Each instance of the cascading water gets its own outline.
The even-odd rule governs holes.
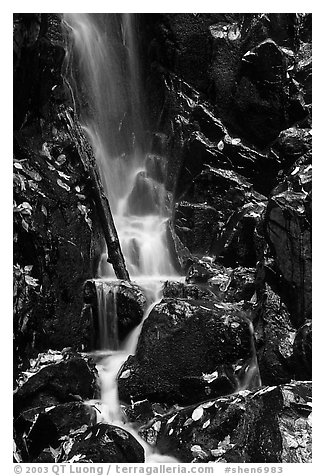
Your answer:
[[[100,171],[105,192],[109,200],[126,265],[131,277],[145,292],[147,299],[147,307],[141,324],[131,332],[123,342],[117,342],[117,327],[116,295],[111,281],[115,279],[112,266],[107,262],[107,250],[103,249],[96,280],[101,346],[106,351],[106,357],[98,363],[102,402],[100,419],[120,426],[127,425],[128,430],[139,439],[131,425],[126,422],[121,412],[118,396],[116,377],[122,365],[130,354],[134,354],[142,325],[154,305],[161,299],[163,281],[179,279],[170,259],[167,243],[166,225],[169,217],[170,197],[165,188],[166,168],[164,158],[150,153],[145,132],[145,118],[137,49],[136,16],[131,14],[65,14],[65,20],[74,38],[73,58],[76,98],[80,101],[81,120],[92,145]],[[252,328],[252,359],[248,362],[243,378],[238,381],[238,390],[253,387],[260,382],[253,338]],[[148,460],[155,460],[148,445],[141,441],[146,450]],[[164,461],[176,461],[166,456]]]
[[[166,227],[169,215],[169,195],[164,187],[165,173],[164,158],[150,154],[145,135],[145,117],[141,91],[140,70],[138,62],[136,26],[136,14],[65,14],[64,18],[71,31],[74,42],[72,57],[73,69],[78,75],[72,74],[77,98],[86,98],[87,104],[80,104],[81,118],[84,129],[90,139],[99,168],[103,185],[111,207],[122,250],[131,279],[135,279],[147,295],[147,308],[142,321],[147,317],[155,303],[161,299],[162,283],[167,279],[175,279],[177,274],[171,262],[167,242]],[[107,249],[103,249],[96,285],[101,342],[101,347],[110,351],[115,351],[98,364],[102,402],[102,416],[107,422],[121,425],[125,423],[121,414],[115,377],[126,358],[135,351],[142,323],[118,346],[116,339],[116,296],[104,282],[115,278],[113,268],[107,261]]]

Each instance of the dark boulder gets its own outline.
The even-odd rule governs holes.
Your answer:
[[[276,140],[272,145],[272,147],[277,153],[281,162],[283,168],[287,170],[293,165],[295,161],[301,157],[307,154],[311,155],[311,149],[312,137],[309,129],[296,127],[292,127],[281,132]]]
[[[311,278],[312,265],[311,256],[311,222],[312,218],[311,209],[312,198],[311,193],[311,164],[298,161],[290,170],[288,176],[273,191],[268,204],[265,223],[267,238],[274,256],[279,279],[279,291],[289,310],[292,322],[296,328],[300,327],[305,321],[311,317],[311,301],[312,297]]]
[[[311,380],[312,376],[312,321],[307,321],[297,331],[293,346],[293,352],[291,364],[292,364],[294,374],[296,379],[307,380]]]
[[[84,359],[79,356],[73,356],[66,360],[62,360],[55,364],[46,365],[33,375],[24,383],[19,387],[14,396],[14,411],[17,416],[23,411],[37,407],[44,408],[63,403],[93,398],[95,390],[95,376],[94,372]]]
[[[177,203],[175,209],[175,230],[183,245],[191,251],[191,253],[201,256],[209,254],[215,235],[220,231],[219,218],[219,214],[216,209],[205,204],[191,203],[182,200],[181,202]]]
[[[159,451],[174,456],[184,463],[194,462],[199,463],[215,462],[224,463],[305,463],[311,461],[311,386],[309,382],[293,382],[289,384],[275,387],[265,387],[253,392],[245,391],[229,396],[207,401],[197,406],[191,406],[174,412],[162,417],[156,417],[150,425],[146,425],[140,430],[140,434],[149,444],[156,445]]]
[[[76,461],[86,463],[144,463],[144,449],[136,439],[129,433],[125,430],[115,426],[99,423],[89,428],[83,433],[76,438],[70,451],[65,456],[63,462],[69,462]]]
[[[90,334],[91,323],[86,315],[82,315],[82,288],[84,281],[95,274],[101,250],[102,235],[97,214],[94,209],[88,178],[79,155],[76,145],[69,135],[62,117],[62,111],[71,113],[73,105],[71,91],[62,73],[63,63],[66,57],[66,38],[63,30],[62,15],[44,13],[40,14],[14,14],[14,146],[14,263],[23,268],[32,266],[31,278],[38,280],[40,287],[27,317],[24,309],[18,309],[17,321],[26,321],[23,330],[15,328],[15,352],[26,367],[28,359],[49,348],[60,349],[70,345],[80,350],[89,349],[91,345]]]
[[[193,401],[197,401],[197,396],[192,392],[189,378],[205,377],[206,386],[215,379],[214,386],[221,393],[225,387],[225,378],[228,382],[226,393],[236,390],[239,380],[240,369],[246,368],[254,354],[249,313],[236,304],[179,299],[166,299],[156,305],[144,323],[135,356],[130,356],[120,371],[118,382],[120,398],[127,402],[146,398],[156,402],[179,403]]]
[[[234,94],[235,108],[238,115],[238,122],[243,119],[242,133],[249,137],[261,147],[265,146],[275,139],[280,131],[295,123],[304,119],[308,112],[300,98],[286,92],[295,86],[291,79],[286,76],[287,69],[285,56],[279,46],[273,40],[267,39],[254,48],[244,53],[237,80],[238,81],[235,96]]]
[[[296,377],[295,373],[292,368],[291,361],[296,332],[290,320],[290,316],[287,308],[278,295],[266,283],[264,291],[259,297],[256,308],[256,317],[254,320],[254,326],[256,341],[256,346],[257,356],[262,383],[266,385],[277,385],[289,382]]]
[[[191,252],[200,256],[209,254],[218,258],[222,256],[226,265],[235,266],[239,264],[243,266],[254,266],[256,262],[256,229],[259,227],[266,204],[266,198],[254,190],[251,183],[247,181],[245,177],[231,170],[217,168],[209,166],[193,179],[191,184],[175,207],[175,227],[180,238]]]
[[[188,283],[177,281],[168,281],[164,283],[163,292],[163,298],[178,298],[200,300],[214,300],[215,296],[212,290],[206,285],[186,284]]]
[[[25,453],[24,461],[31,461],[38,457],[43,450],[50,447],[58,449],[61,443],[60,438],[81,427],[84,425],[88,426],[96,423],[96,411],[92,406],[77,402],[72,402],[59,405],[44,410],[40,409],[28,410],[22,413],[15,422],[15,427],[16,433],[19,437],[21,443],[22,439],[25,444],[21,444],[22,452]],[[37,412],[41,411],[37,416]]]
[[[229,302],[250,301],[253,297],[256,290],[255,279],[255,268],[238,267],[234,268],[226,267],[218,263],[212,263],[206,260],[195,260],[190,267],[185,278],[186,283],[179,283],[177,287],[183,293],[176,296],[166,295],[166,297],[193,297],[195,291],[200,299],[204,299],[213,298],[222,301]]]

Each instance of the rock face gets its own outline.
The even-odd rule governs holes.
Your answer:
[[[49,448],[59,448],[63,437],[85,425],[92,425],[96,423],[96,411],[92,406],[77,402],[73,402],[50,407],[44,411],[40,408],[36,408],[22,413],[15,422],[16,439],[22,449],[23,457],[25,461],[31,461],[38,457],[42,454],[43,459],[46,455],[54,461],[54,457]]]
[[[77,438],[68,454],[63,461],[69,462],[76,461],[85,463],[89,462],[98,463],[144,463],[144,452],[143,448],[137,440],[129,433],[123,429],[110,425],[102,424],[98,424],[87,430]]]
[[[62,66],[66,53],[61,18],[55,14],[16,14],[14,18],[14,262],[30,282],[39,283],[32,307],[22,301],[20,291],[15,304],[15,353],[19,358],[19,362],[49,348],[61,349],[71,345],[78,349],[91,347],[89,315],[81,313],[83,305],[82,296],[83,282],[94,274],[99,258],[102,238],[97,216],[92,200],[87,177],[75,145],[69,136],[60,116],[62,110],[72,111],[73,102],[68,86],[62,75]]]
[[[252,337],[247,313],[235,305],[230,304],[178,299],[165,299],[153,309],[143,326],[135,356],[130,356],[120,371],[118,383],[120,398],[125,401],[147,398],[152,401],[179,403],[192,401],[197,398],[191,387],[197,381],[202,388],[200,380],[205,374],[216,372],[212,380],[216,380],[214,392],[229,393],[239,385],[239,378],[235,370],[246,366],[252,355]],[[212,391],[206,383],[208,394]]]
[[[266,226],[267,236],[274,254],[279,277],[281,292],[290,311],[293,324],[298,327],[311,317],[311,222],[312,218],[311,211],[311,164],[300,158],[291,168],[287,177],[273,190],[269,202],[266,217]]]
[[[95,383],[95,379],[94,374],[84,359],[79,356],[73,357],[66,359],[60,359],[58,363],[47,365],[39,370],[17,389],[14,399],[14,410],[17,415],[25,410],[37,407],[45,408],[54,405],[84,398],[87,399],[94,397]]]
[[[276,387],[266,387],[254,392],[241,392],[237,394],[212,400],[174,412],[162,418],[156,417],[154,421],[140,430],[140,434],[150,444],[156,444],[160,451],[174,456],[182,462],[257,463],[279,463],[283,462],[304,463],[311,461],[311,387],[309,382],[294,382]]]

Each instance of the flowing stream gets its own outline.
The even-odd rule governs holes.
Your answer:
[[[154,455],[154,450],[141,440],[121,412],[117,388],[116,377],[122,365],[130,354],[134,354],[142,325],[153,307],[161,299],[163,282],[169,279],[179,279],[172,264],[168,248],[166,227],[169,216],[170,197],[165,188],[166,163],[163,157],[150,154],[150,148],[145,131],[145,109],[142,98],[137,37],[136,14],[65,14],[64,19],[72,34],[74,44],[71,52],[73,69],[72,78],[76,99],[80,102],[79,106],[83,128],[92,144],[105,192],[108,197],[126,264],[131,278],[142,288],[147,299],[147,307],[140,325],[133,330],[122,343],[117,340],[116,291],[104,282],[116,279],[111,265],[107,261],[107,248],[103,247],[97,279],[102,285],[96,286],[98,302],[99,328],[102,349],[107,355],[97,363],[101,388],[101,420],[127,429],[140,441],[146,452],[146,461],[177,461],[167,456]]]
[[[128,356],[135,353],[139,336],[143,323],[156,303],[161,300],[163,283],[167,280],[181,280],[173,267],[167,244],[167,224],[170,214],[170,197],[165,188],[166,163],[164,158],[150,153],[150,144],[146,137],[146,117],[142,91],[137,38],[136,14],[65,14],[64,18],[73,38],[73,44],[70,61],[72,68],[71,79],[80,110],[82,125],[92,145],[99,168],[103,185],[111,207],[122,250],[131,279],[140,286],[147,298],[147,305],[141,324],[132,331],[122,343],[118,341],[117,325],[116,294],[112,281],[116,280],[112,266],[107,261],[107,248],[103,247],[96,280],[99,320],[99,332],[101,336],[101,358],[97,364],[101,389],[100,420],[125,428],[135,436],[145,449],[147,461],[163,461],[176,462],[174,458],[158,454],[141,439],[121,411],[116,380],[118,372]],[[248,366],[242,388],[249,388],[258,371],[255,356]]]

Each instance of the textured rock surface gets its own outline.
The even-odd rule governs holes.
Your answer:
[[[20,361],[49,348],[60,349],[72,345],[79,350],[90,347],[90,317],[82,313],[82,283],[94,274],[99,257],[102,238],[92,200],[87,177],[74,144],[69,137],[59,114],[62,108],[71,111],[72,99],[68,86],[62,75],[62,66],[65,55],[65,44],[60,16],[55,14],[17,14],[14,18],[14,263],[23,269],[26,265],[32,269],[28,274],[34,279],[38,279],[39,288],[31,309],[16,306],[15,351]]]
[[[153,309],[143,326],[135,356],[130,356],[122,368],[118,380],[120,398],[125,401],[147,398],[152,401],[159,401],[173,403],[196,400],[197,396],[193,392],[188,384],[188,378],[200,378],[205,374],[210,374],[216,371],[219,382],[219,391],[223,393],[226,379],[227,388],[225,394],[237,387],[238,382],[235,367],[241,368],[245,366],[252,356],[252,338],[248,317],[249,313],[244,311],[238,306],[232,304],[178,299],[165,299]]]
[[[294,326],[298,327],[311,317],[311,274],[312,270],[311,255],[311,223],[312,219],[311,208],[311,165],[300,158],[291,168],[286,178],[273,190],[269,202],[266,217],[266,228],[267,236],[273,251],[279,277],[281,294],[289,309]]]
[[[129,433],[123,429],[111,425],[101,424],[96,424],[77,437],[71,449],[63,460],[69,462],[76,461],[86,463],[138,463],[144,463],[144,452],[143,448],[137,440]]]
[[[279,463],[283,462],[302,463],[311,462],[311,387],[309,382],[291,382],[290,384],[273,387],[266,387],[254,392],[247,391],[209,401],[174,412],[163,418],[156,417],[150,424],[143,426],[139,433],[151,444],[156,444],[162,453],[173,455],[183,462],[197,462],[202,463],[210,461],[224,463]]]
[[[61,443],[60,438],[85,425],[92,425],[96,423],[96,411],[92,406],[77,402],[72,402],[47,408],[44,412],[40,407],[35,409],[23,412],[15,422],[16,437],[16,441],[20,443],[25,461],[31,461],[37,457],[42,453],[51,453],[49,447],[58,448]]]
[[[14,398],[14,410],[16,415],[25,410],[40,407],[46,408],[56,404],[79,400],[93,398],[95,390],[95,374],[85,360],[79,356],[72,355],[71,357],[58,359],[59,362],[43,366],[33,375],[29,374],[28,380],[19,387],[16,392]]]

